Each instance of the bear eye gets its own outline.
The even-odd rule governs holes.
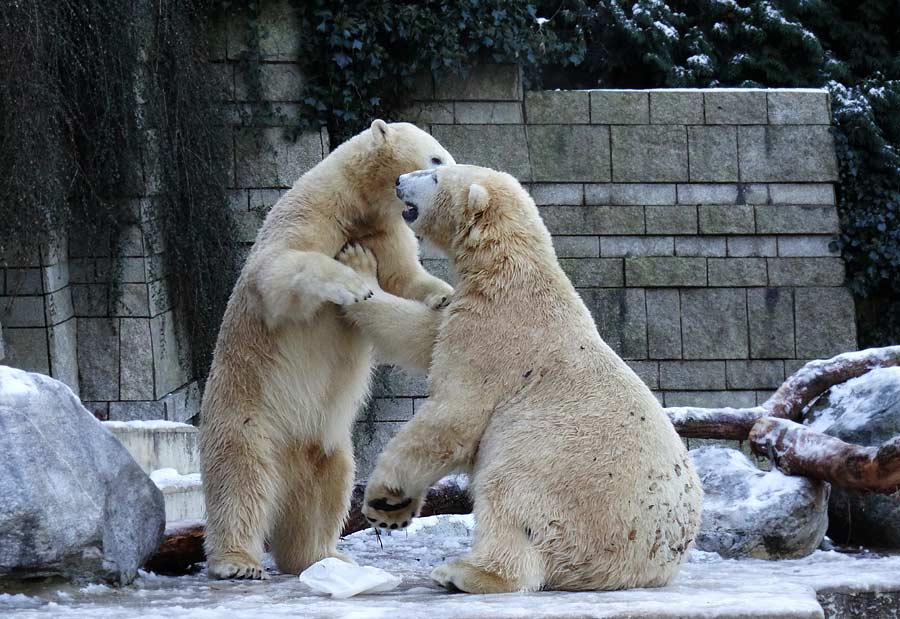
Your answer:
[[[431,159],[431,163],[435,165],[442,165],[442,160],[438,157],[432,157]]]

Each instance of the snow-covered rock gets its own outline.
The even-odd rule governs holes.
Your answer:
[[[806,413],[804,423],[816,430],[852,443],[868,446],[877,446],[900,434],[900,367],[876,368],[859,377],[833,387],[816,401]],[[900,492],[892,495],[868,494],[834,487],[829,504],[829,516],[831,520],[829,535],[838,542],[850,542],[879,548],[900,548]]]
[[[705,447],[690,452],[705,491],[701,526],[695,544],[698,549],[717,553],[726,558],[752,557],[762,559],[783,559],[804,557],[819,547],[828,526],[827,509],[829,490],[828,484],[799,477],[789,477],[778,471],[762,472],[742,453],[736,450],[718,447]]]
[[[131,583],[139,568],[160,543],[165,524],[163,495],[116,439],[82,405],[66,385],[49,377],[0,366],[0,541],[0,579],[58,576],[74,580],[102,580],[115,583]]]

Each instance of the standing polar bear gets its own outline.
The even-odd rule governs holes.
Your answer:
[[[425,491],[442,476],[461,469],[470,473],[477,527],[471,553],[436,568],[431,577],[446,588],[481,593],[541,589],[584,590],[663,586],[674,577],[700,525],[702,488],[684,446],[650,390],[599,336],[591,315],[558,264],[549,235],[531,198],[510,175],[472,166],[454,166],[405,174],[398,181],[397,194],[407,205],[404,215],[417,232],[447,251],[458,273],[456,291],[440,322],[431,363],[429,400],[387,445],[367,485],[363,511],[371,523],[390,528],[404,527],[421,507]],[[340,258],[368,277],[375,297],[348,310],[351,320],[376,327],[390,319],[391,304],[409,312],[410,304],[379,291],[373,278],[375,259],[363,249],[352,246]],[[407,339],[410,357],[426,354],[417,348],[426,337]]]
[[[231,296],[222,323],[203,400],[200,445],[207,514],[206,545],[209,575],[213,578],[265,578],[261,557],[268,538],[279,570],[294,574],[326,556],[340,556],[334,547],[348,510],[354,470],[351,436],[352,423],[367,394],[372,363],[372,343],[341,316],[339,306],[356,303],[372,294],[371,284],[333,258],[349,240],[359,241],[378,258],[380,286],[400,296],[422,301],[411,306],[423,315],[445,302],[453,288],[427,273],[418,262],[416,238],[399,216],[403,206],[394,195],[395,179],[405,172],[454,162],[449,153],[430,135],[407,123],[387,124],[378,119],[367,130],[340,146],[323,161],[302,176],[269,212]],[[381,352],[391,362],[391,347]]]

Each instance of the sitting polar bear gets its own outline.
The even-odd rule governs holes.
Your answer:
[[[487,169],[457,165],[405,174],[398,179],[397,195],[408,205],[403,214],[417,232],[448,252],[458,275],[456,291],[438,326],[426,328],[421,338],[410,330],[406,352],[421,359],[428,353],[415,348],[436,330],[428,401],[386,446],[367,485],[363,513],[378,527],[403,527],[419,512],[425,491],[444,475],[461,470],[470,473],[477,527],[471,553],[436,568],[431,577],[446,588],[481,593],[544,589],[601,590],[667,585],[675,575],[699,528],[703,490],[683,444],[649,389],[599,336],[590,313],[559,266],[548,233],[532,200],[512,176]],[[367,330],[390,320],[390,307],[409,313],[412,309],[408,301],[396,300],[376,289],[373,299],[349,308],[349,317]],[[368,277],[373,288],[374,259],[362,249],[352,248],[339,258]]]
[[[338,306],[353,304],[372,294],[369,283],[333,258],[349,240],[358,240],[378,257],[381,286],[398,295],[425,302],[410,302],[411,311],[427,316],[453,293],[449,285],[427,273],[418,262],[416,239],[399,215],[403,207],[394,194],[395,179],[404,172],[454,162],[451,156],[429,134],[407,123],[388,124],[376,119],[370,128],[343,144],[319,164],[303,175],[269,212],[232,294],[223,319],[203,400],[200,439],[203,481],[208,518],[205,541],[210,578],[265,578],[261,558],[268,539],[279,571],[295,574],[322,558],[338,555],[335,545],[348,511],[354,472],[351,425],[367,394],[372,364],[372,343],[342,317]],[[377,352],[393,362],[391,345]],[[389,330],[383,341],[390,343],[402,338]]]

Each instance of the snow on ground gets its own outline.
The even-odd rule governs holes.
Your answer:
[[[106,421],[102,422],[105,427],[119,429],[135,429],[150,430],[173,429],[187,428],[194,427],[189,424],[179,422],[164,420],[133,420],[131,421]]]
[[[182,475],[175,468],[158,469],[150,473],[150,477],[157,487],[163,490],[169,488],[198,488],[202,487],[201,473],[194,473]]]
[[[313,619],[403,619],[423,617],[428,619],[590,617],[668,618],[681,617],[822,617],[815,595],[816,588],[855,591],[900,589],[900,557],[849,556],[832,552],[818,552],[802,560],[771,562],[755,560],[723,560],[716,555],[694,551],[674,584],[663,589],[575,593],[550,592],[477,596],[448,593],[429,582],[428,574],[435,565],[464,553],[470,544],[473,526],[471,516],[439,516],[419,519],[411,531],[381,536],[381,545],[371,531],[359,532],[342,541],[339,547],[363,565],[376,566],[404,579],[395,591],[337,600],[312,592],[294,575],[273,575],[270,580],[258,582],[208,581],[204,573],[179,577],[165,577],[143,572],[133,585],[119,589],[98,585],[87,586],[61,585],[0,596],[0,616],[21,619],[65,618],[70,619],[224,619],[298,617]]]

